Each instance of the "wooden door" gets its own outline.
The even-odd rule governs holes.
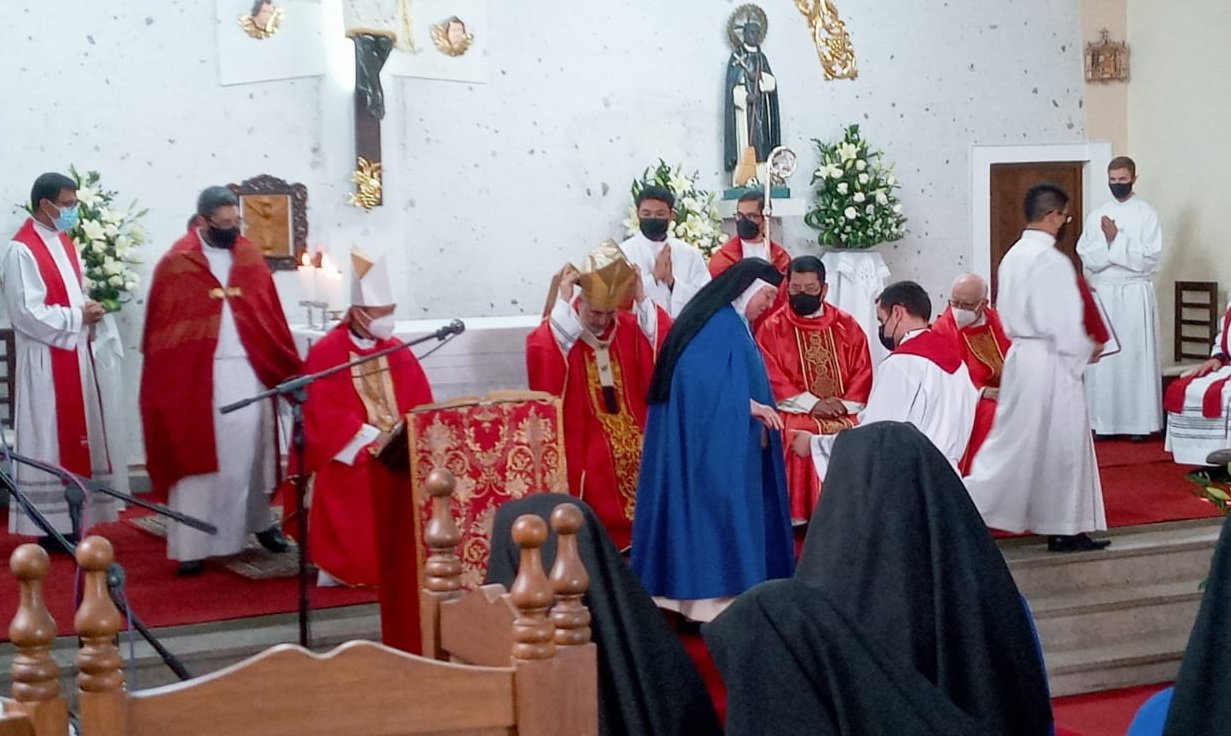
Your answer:
[[[1062,230],[1059,242],[1059,249],[1071,258],[1077,270],[1082,268],[1076,252],[1076,245],[1081,234],[1085,215],[1082,196],[1084,162],[1032,162],[995,164],[991,166],[990,198],[991,232],[989,247],[991,268],[991,294],[994,303],[997,287],[997,273],[1000,262],[1006,252],[1019,238],[1026,224],[1024,209],[1024,197],[1031,186],[1045,182],[1056,184],[1070,196],[1068,209],[1074,219]]]

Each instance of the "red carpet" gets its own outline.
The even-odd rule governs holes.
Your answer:
[[[1076,736],[1123,736],[1140,706],[1152,695],[1170,685],[1165,683],[1053,699],[1053,710],[1058,727],[1062,726],[1067,732]]]
[[[1150,523],[1221,516],[1217,507],[1191,494],[1192,484],[1184,478],[1193,468],[1175,464],[1163,449],[1163,440],[1158,438],[1148,442],[1136,443],[1125,440],[1100,440],[1095,443],[1099,464],[1108,523],[1110,527],[1130,526]]]
[[[96,527],[90,532],[109,538],[116,550],[117,561],[126,569],[128,582],[127,596],[133,611],[147,626],[156,627],[199,623],[294,611],[298,608],[297,579],[249,580],[218,565],[207,563],[206,569],[200,576],[181,578],[176,575],[176,563],[165,558],[165,540],[137,529],[123,521]],[[75,564],[67,555],[53,555],[51,571],[45,587],[48,606],[57,623],[60,635],[72,633]],[[4,568],[0,573],[0,611],[6,622],[17,608],[18,586],[7,567],[12,550],[31,538],[0,534],[0,555]],[[373,589],[319,588],[312,586],[310,594],[311,607],[318,609],[372,602],[377,599]],[[7,625],[0,640],[7,640]]]

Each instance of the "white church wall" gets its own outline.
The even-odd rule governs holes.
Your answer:
[[[1121,81],[1111,82],[1084,82],[1084,111],[1087,137],[1093,140],[1107,140],[1111,142],[1116,155],[1123,155],[1128,146],[1128,84]],[[1127,0],[1081,0],[1081,25],[1083,54],[1085,43],[1099,42],[1101,30],[1106,29],[1114,42],[1126,39],[1127,27]]]
[[[1138,164],[1139,181],[1136,190],[1159,210],[1164,232],[1164,251],[1159,275],[1155,279],[1160,310],[1160,352],[1164,365],[1173,363],[1174,282],[1178,280],[1218,281],[1224,306],[1231,280],[1225,219],[1227,194],[1226,173],[1231,170],[1231,149],[1226,144],[1226,121],[1231,114],[1231,79],[1221,72],[1231,66],[1231,50],[1225,44],[1225,30],[1231,26],[1231,5],[1217,0],[1191,0],[1182,4],[1157,0],[1130,0],[1128,8],[1128,40],[1132,54],[1128,101],[1128,153]]]
[[[324,0],[327,76],[220,87],[213,3],[166,0],[61,3],[53,21],[34,0],[7,0],[0,40],[9,103],[0,115],[4,181],[0,229],[15,230],[22,216],[5,205],[23,200],[36,174],[75,165],[102,171],[106,186],[151,208],[144,275],[181,232],[201,187],[266,173],[308,185],[311,240],[342,259],[352,243],[392,259],[403,318],[501,315],[538,312],[551,273],[606,237],[621,237],[630,180],[660,157],[700,172],[703,186],[721,189],[722,80],[728,54],[724,25],[736,2],[635,0],[605,5],[524,0],[489,3],[489,35],[489,83],[480,84],[385,76],[385,206],[366,214],[344,203],[352,161],[352,46],[342,35],[340,0]],[[940,303],[953,277],[972,265],[972,211],[970,172],[970,145],[1075,143],[1084,141],[1079,8],[1067,0],[874,4],[848,0],[837,3],[854,41],[861,71],[857,81],[825,82],[804,18],[788,3],[765,4],[770,25],[764,49],[780,84],[784,141],[800,155],[800,170],[790,183],[796,195],[806,194],[815,157],[811,137],[834,138],[845,124],[855,121],[896,166],[910,230],[905,240],[881,247],[893,276],[920,280]],[[127,400],[135,408],[143,304],[126,307],[120,321],[128,351]],[[779,234],[793,253],[816,251],[814,235],[800,220],[787,220]],[[294,275],[275,278],[293,321],[301,319]],[[287,1],[288,13],[317,6]],[[126,424],[137,438],[135,411]]]

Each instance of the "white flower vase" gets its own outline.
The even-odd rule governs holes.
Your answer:
[[[853,316],[859,323],[867,336],[874,370],[889,353],[880,343],[878,333],[879,324],[876,315],[875,300],[887,284],[890,272],[881,254],[873,249],[852,250],[826,247],[821,258],[826,267],[827,301]]]

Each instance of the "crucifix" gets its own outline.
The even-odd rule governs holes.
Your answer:
[[[354,43],[356,72],[354,102],[356,167],[351,178],[357,190],[348,195],[347,202],[368,211],[382,204],[383,176],[381,160],[381,122],[386,112],[380,73],[394,47],[416,54],[412,31],[409,0],[345,0],[346,34]]]

